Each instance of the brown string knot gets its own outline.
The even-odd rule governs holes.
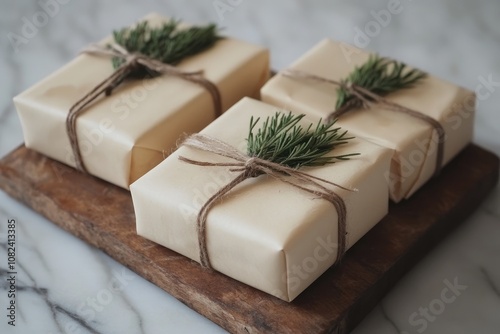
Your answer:
[[[201,86],[209,92],[212,98],[215,115],[215,118],[221,115],[222,109],[221,95],[217,86],[202,75],[202,71],[184,71],[174,66],[162,62],[139,53],[131,53],[121,46],[117,44],[112,44],[105,46],[93,44],[84,49],[81,53],[99,56],[116,57],[125,61],[114,72],[98,84],[89,92],[73,104],[68,113],[66,120],[66,128],[69,139],[75,160],[76,169],[83,172],[87,172],[79,146],[76,130],[76,121],[78,116],[83,112],[85,107],[104,93],[107,96],[111,94],[112,90],[122,83],[125,78],[140,67],[155,74],[154,76],[163,74],[178,77]]]
[[[444,155],[444,145],[446,138],[446,134],[444,128],[441,123],[429,116],[418,111],[406,107],[388,100],[379,95],[372,92],[364,87],[348,82],[338,81],[317,76],[303,71],[291,69],[285,69],[280,74],[293,79],[303,79],[330,84],[344,89],[355,98],[349,100],[341,107],[330,113],[324,121],[329,123],[346,113],[361,107],[367,109],[371,108],[373,103],[378,103],[388,110],[405,114],[421,120],[429,124],[438,134],[438,142],[436,162],[434,176],[437,176],[442,168]]]
[[[262,174],[259,169],[258,159],[254,157],[250,157],[245,163],[245,173],[251,178],[256,177]]]
[[[347,232],[346,221],[347,211],[345,203],[341,196],[327,188],[323,184],[330,185],[348,191],[355,191],[324,179],[313,176],[296,169],[256,157],[250,157],[228,144],[215,138],[201,134],[193,134],[185,139],[180,145],[212,153],[231,159],[234,162],[222,162],[218,163],[193,160],[179,155],[179,160],[194,165],[208,167],[230,167],[229,171],[240,173],[229,183],[217,191],[201,208],[197,217],[197,223],[198,241],[200,253],[200,264],[206,268],[212,268],[207,248],[206,231],[206,224],[209,211],[228,193],[240,183],[250,178],[265,174],[301,190],[326,200],[333,204],[337,212],[338,218],[337,230],[338,240],[338,248],[336,262],[340,261],[346,250],[346,236]]]

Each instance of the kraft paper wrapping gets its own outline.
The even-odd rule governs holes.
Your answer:
[[[128,81],[117,88],[107,97],[98,97],[77,120],[77,134],[84,162],[89,173],[124,188],[155,166],[175,148],[176,142],[181,134],[197,132],[215,119],[211,95],[204,88],[181,79],[163,75],[154,79]],[[75,163],[66,131],[65,120],[71,106],[100,82],[113,72],[110,58],[82,54],[65,66],[29,89],[14,98],[23,129],[26,146],[59,161],[74,167]],[[269,52],[262,47],[226,37],[205,51],[184,60],[177,66],[186,71],[203,70],[204,77],[216,84],[221,94],[223,111],[245,96],[258,96],[260,88],[268,78],[269,68]],[[145,18],[153,25],[158,25],[166,20],[159,15],[151,14]]]
[[[386,178],[390,186],[390,198],[396,202],[409,197],[431,178],[435,169],[438,139],[437,134],[428,123],[403,114],[384,109],[382,106],[373,105],[369,110],[358,109],[341,116],[337,124],[347,129],[354,135],[389,148],[393,150],[391,169],[387,171]],[[446,133],[444,152],[444,165],[472,140],[475,107],[475,96],[473,92],[429,75],[414,87],[389,94],[385,98],[391,101],[425,114],[439,121],[443,126]],[[324,118],[334,110],[337,97],[335,86],[302,79],[288,78],[277,74],[261,90],[262,100],[268,103],[319,118]],[[362,64],[369,58],[369,53],[355,48],[344,43],[340,43],[329,40],[323,40],[293,64],[290,68],[303,71],[329,79],[339,80],[347,77],[354,67]]]
[[[245,181],[235,188],[209,212],[207,223],[207,245],[211,263],[214,269],[235,279],[287,301],[291,301],[334,263],[337,252],[337,214],[332,204],[268,176],[264,175]],[[199,262],[199,250],[196,227],[196,220],[199,210],[209,197],[236,177],[237,173],[230,173],[227,167],[204,167],[188,164],[179,160],[179,156],[201,161],[216,162],[229,162],[226,158],[191,148],[181,147],[148,173],[130,186],[136,215],[137,233],[142,236]],[[334,150],[335,154],[359,152],[360,156],[328,166],[301,169],[311,175],[329,180],[358,191],[335,190],[345,201],[347,208],[347,247],[351,246],[386,215],[388,208],[388,188],[383,174],[390,164],[390,150],[355,138],[351,143]],[[246,153],[246,142],[251,116],[260,117],[262,122],[277,111],[276,107],[248,98],[244,98],[201,132],[226,142]],[[311,123],[309,118],[302,123]]]

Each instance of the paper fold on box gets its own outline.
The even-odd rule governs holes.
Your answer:
[[[391,199],[397,202],[410,196],[432,177],[435,169],[438,137],[436,133],[428,123],[408,115],[387,110],[382,106],[372,105],[370,109],[358,109],[341,116],[337,124],[347,129],[354,135],[394,150],[391,169],[387,171],[386,178],[390,185]],[[444,150],[444,164],[450,161],[472,138],[475,103],[475,94],[470,91],[429,75],[414,87],[391,93],[383,98],[425,114],[437,120],[443,125],[446,135]],[[261,90],[262,101],[300,113],[305,113],[317,118],[324,118],[335,109],[337,94],[335,85],[294,78],[288,78],[278,74],[267,82]],[[293,64],[290,68],[302,71],[325,78],[338,81],[347,77],[354,68],[364,63],[370,54],[343,43],[338,43],[327,39],[322,41]]]
[[[337,251],[337,214],[332,204],[266,175],[262,175],[257,178],[246,180],[235,188],[209,212],[207,223],[207,244],[211,263],[214,269],[235,279],[290,302],[335,262]],[[199,262],[199,250],[196,226],[197,214],[207,199],[238,175],[224,167],[205,167],[188,164],[179,160],[179,156],[207,162],[228,162],[227,158],[186,147],[181,147],[148,173],[131,185],[131,190],[137,222],[138,234]],[[347,208],[347,244],[351,246],[386,215],[388,208],[388,188],[383,174],[389,166],[391,152],[386,149],[362,140],[355,139],[346,145],[342,145],[335,149],[334,154],[359,152],[360,156],[328,166],[300,169],[314,176],[323,178],[358,191],[334,190],[344,198]],[[251,116],[260,117],[262,122],[276,112],[277,108],[249,98],[244,98],[222,116],[207,127],[201,133],[217,138],[245,152],[247,135]],[[310,119],[302,121],[309,123]]]
[[[77,135],[84,162],[89,173],[124,188],[148,171],[173,150],[180,134],[198,132],[215,118],[211,95],[202,87],[179,78],[163,75],[153,79],[130,80],[116,88],[110,96],[103,96],[94,101],[77,120]],[[82,54],[48,77],[14,98],[23,129],[26,146],[59,161],[74,167],[74,160],[66,130],[65,121],[70,107],[113,72],[111,58]],[[262,47],[225,37],[212,47],[179,63],[177,67],[185,71],[203,71],[204,77],[217,85],[222,97],[222,109],[226,110],[244,96],[258,96],[260,88],[268,78],[269,68],[269,52]],[[152,14],[144,18],[154,27],[167,20],[156,14]]]

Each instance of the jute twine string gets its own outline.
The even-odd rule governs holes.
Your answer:
[[[201,86],[209,92],[212,98],[216,117],[220,116],[222,112],[221,99],[220,92],[215,84],[203,77],[202,71],[187,72],[173,66],[148,57],[139,53],[130,53],[124,48],[117,44],[112,44],[107,46],[97,45],[94,44],[87,47],[81,52],[88,54],[99,56],[117,57],[124,60],[123,64],[119,67],[110,75],[99,83],[94,88],[73,104],[68,113],[66,120],[66,128],[75,160],[76,168],[83,172],[87,172],[79,146],[76,130],[76,121],[79,115],[83,113],[86,106],[96,99],[103,93],[108,96],[113,89],[117,87],[127,76],[139,67],[156,73],[178,77]]]
[[[313,176],[296,169],[255,157],[251,157],[241,152],[234,147],[220,140],[201,134],[193,134],[184,140],[181,145],[222,156],[234,160],[234,162],[221,162],[217,163],[193,160],[179,155],[179,160],[194,165],[208,167],[229,167],[231,172],[238,172],[237,177],[216,192],[201,208],[197,217],[197,225],[198,241],[200,252],[200,262],[203,267],[212,268],[207,248],[206,224],[209,211],[229,192],[239,184],[248,179],[262,175],[268,175],[287,184],[324,199],[333,204],[337,212],[338,218],[338,249],[336,262],[340,260],[346,251],[346,220],[347,210],[343,199],[333,191],[324,186],[329,185],[345,190],[354,191],[324,179]]]
[[[421,120],[431,125],[438,135],[438,141],[436,163],[434,172],[434,176],[438,175],[442,167],[444,154],[445,132],[443,127],[438,121],[431,117],[420,112],[390,101],[380,96],[361,86],[349,83],[349,84],[334,80],[318,76],[303,71],[287,69],[279,73],[285,76],[296,79],[303,79],[326,83],[343,88],[355,97],[348,102],[342,107],[329,114],[325,121],[329,122],[356,108],[361,104],[364,108],[369,109],[374,101],[389,110],[405,114]]]

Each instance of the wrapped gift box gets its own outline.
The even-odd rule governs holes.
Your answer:
[[[209,212],[207,223],[207,243],[211,264],[214,269],[235,279],[290,302],[334,263],[337,255],[337,213],[333,204],[264,174],[256,178],[249,179],[238,185]],[[202,161],[227,163],[230,159],[181,145],[178,150],[130,186],[135,210],[138,234],[196,261],[200,262],[196,223],[198,212],[208,198],[237,176],[238,172],[230,172],[228,167],[205,167],[193,165],[179,160],[179,156]],[[308,174],[328,180],[357,191],[342,190],[331,186],[333,190],[343,198],[347,207],[347,247],[351,246],[387,214],[388,206],[388,188],[383,174],[389,167],[391,152],[387,149],[359,139],[353,139],[349,143],[335,148],[332,154],[337,155],[356,152],[361,153],[350,160],[320,167],[300,169]],[[246,142],[251,116],[260,117],[262,122],[277,111],[276,107],[248,98],[244,98],[200,133],[220,139],[246,153]],[[301,123],[308,124],[312,119],[303,119]]]
[[[101,96],[89,106],[77,119],[77,136],[84,163],[89,173],[119,186],[125,188],[157,164],[172,151],[180,135],[199,131],[216,118],[211,95],[200,86],[176,77],[164,75],[152,79],[140,80],[129,80],[114,90],[110,96]],[[83,54],[13,99],[21,120],[26,146],[59,161],[74,167],[75,163],[65,125],[66,115],[73,104],[114,71],[109,57]],[[265,48],[230,38],[223,38],[212,47],[196,55],[186,58],[176,66],[185,71],[203,71],[204,77],[218,86],[222,99],[222,109],[226,110],[244,96],[258,96],[260,88],[268,78],[269,68],[269,55]],[[151,26],[158,26],[167,20],[158,15],[152,14],[145,18]],[[101,43],[108,43],[112,38],[108,38]]]
[[[397,202],[410,196],[432,177],[435,172],[438,135],[428,123],[404,114],[386,110],[380,105],[375,104],[369,109],[357,109],[341,116],[337,124],[350,131],[353,135],[392,149],[393,153],[391,168],[386,173],[386,178],[390,186],[391,199]],[[429,75],[414,87],[391,93],[383,97],[390,101],[425,114],[439,121],[447,134],[444,147],[444,165],[472,140],[475,106],[475,96],[473,92]],[[318,118],[324,118],[335,109],[337,97],[335,86],[327,83],[276,75],[261,90],[262,100],[275,106],[286,108]],[[323,40],[293,64],[290,68],[325,78],[338,81],[347,77],[354,68],[364,63],[370,54],[343,43],[339,43],[329,40]]]

